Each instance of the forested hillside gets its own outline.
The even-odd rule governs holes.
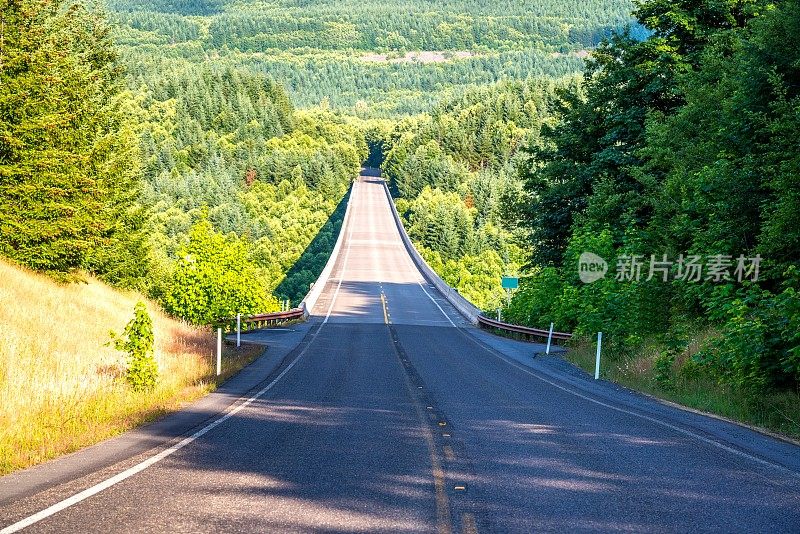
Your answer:
[[[363,135],[369,140],[375,165],[392,150],[387,168],[410,205],[400,207],[415,221],[410,231],[440,272],[484,308],[499,305],[499,274],[518,269],[524,256],[513,238],[514,227],[500,222],[501,196],[519,187],[512,160],[519,146],[546,115],[551,82],[536,81],[572,75],[581,69],[587,50],[629,21],[629,6],[611,2],[580,4],[553,2],[536,6],[513,3],[453,2],[435,5],[425,2],[179,2],[110,0],[108,4],[131,91],[138,94],[144,117],[143,149],[146,160],[144,202],[153,211],[157,240],[153,249],[153,293],[164,299],[175,313],[188,315],[188,304],[169,296],[175,261],[187,252],[182,246],[193,222],[208,217],[211,231],[246,236],[247,243],[230,242],[248,248],[253,275],[270,294],[297,302],[314,278],[325,253],[307,254],[298,269],[295,263],[342,196],[347,175],[354,175],[355,163],[366,159]],[[448,202],[446,195],[460,195],[458,204],[449,204],[445,223],[418,215],[430,208],[440,211]],[[429,109],[433,112],[411,118],[397,126],[373,118]],[[247,299],[224,307],[273,309],[277,301]],[[437,136],[468,115],[470,120],[442,141]],[[437,233],[445,224],[445,242],[422,241],[421,235]],[[315,243],[331,243],[337,227],[333,223]],[[318,106],[315,111],[291,112],[289,100],[300,106]],[[366,123],[336,115],[340,111],[371,118]],[[450,160],[438,161],[435,137]],[[287,196],[301,181],[311,189]],[[496,79],[521,80],[494,86]],[[425,177],[413,174],[432,164]],[[440,183],[430,173],[439,173],[448,183]],[[275,192],[264,187],[265,182],[279,186]],[[303,207],[305,199],[319,210]],[[416,151],[406,162],[404,152]],[[424,184],[433,189],[423,195]]]
[[[588,49],[628,21],[628,6],[614,2],[525,4],[458,1],[435,5],[425,2],[267,2],[108,0],[108,22],[103,11],[42,0],[27,0],[5,7],[10,30],[4,30],[4,108],[7,113],[4,171],[11,179],[4,182],[3,253],[24,264],[68,279],[89,271],[113,283],[146,291],[174,314],[201,323],[235,312],[270,311],[286,298],[296,305],[319,271],[338,228],[333,214],[362,161],[378,163],[391,151],[387,169],[407,202],[415,240],[436,232],[436,221],[420,214],[456,193],[462,200],[451,205],[441,242],[425,241],[432,262],[483,306],[497,305],[496,273],[518,268],[523,256],[512,236],[514,228],[500,223],[501,196],[519,186],[513,169],[518,148],[545,117],[550,82],[532,82],[579,72]],[[426,110],[396,126],[373,118]],[[484,273],[474,273],[484,253],[491,259]],[[47,82],[50,73],[61,72],[56,90]],[[439,138],[458,119],[465,126]],[[32,167],[45,170],[28,182]],[[483,87],[503,78],[519,80]],[[77,104],[79,122],[70,122]]]
[[[138,288],[161,301],[169,312],[202,325],[232,314],[277,310],[284,298],[297,305],[325,263],[324,254],[305,255],[302,265],[296,265],[310,243],[325,243],[334,240],[337,228],[327,223],[368,154],[363,132],[349,120],[323,110],[296,112],[282,85],[266,75],[224,63],[172,62],[164,55],[153,55],[150,71],[119,59],[102,13],[63,3],[30,0],[5,6],[0,95],[2,111],[0,251],[7,257],[65,280],[81,278],[86,271],[119,286]]]
[[[393,188],[400,197],[398,209],[408,222],[408,232],[432,267],[449,283],[480,308],[491,311],[500,306],[503,293],[500,283],[502,275],[518,274],[526,259],[524,236],[514,221],[513,206],[522,189],[516,170],[530,159],[520,149],[535,141],[542,125],[551,119],[556,90],[568,84],[531,79],[523,82],[506,82],[469,90],[436,106],[430,113],[402,121],[386,135],[384,168]]]
[[[449,89],[491,83],[501,79],[524,79],[530,76],[566,76],[581,71],[585,54],[605,37],[630,22],[631,2],[610,0],[529,2],[457,0],[436,3],[418,0],[391,0],[387,2],[329,1],[234,1],[106,0],[112,17],[117,24],[116,41],[135,76],[163,71],[166,64],[202,63],[208,60],[267,75],[283,84],[295,106],[306,107],[324,104],[364,117],[385,116],[426,111]]]
[[[208,218],[214,231],[239,236],[229,244],[243,246],[263,295],[272,294],[333,212],[367,155],[363,134],[340,118],[324,112],[295,112],[281,87],[265,76],[223,68],[218,71],[202,66],[160,73],[139,91],[143,115],[142,130],[145,182],[141,199],[153,215],[153,257],[157,275],[152,287],[157,296],[170,293],[171,260],[184,256],[183,244],[193,224]],[[295,291],[274,296],[297,304],[325,263],[317,258],[302,275],[302,283],[291,284]],[[270,311],[279,306],[275,300],[253,299],[244,309]]]

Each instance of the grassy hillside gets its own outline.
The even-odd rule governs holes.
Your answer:
[[[84,283],[60,285],[47,278],[0,261],[0,381],[0,474],[5,474],[97,442],[180,407],[214,389],[212,358],[215,343],[211,333],[168,318],[152,302],[147,305],[154,324],[155,354],[160,369],[160,381],[155,391],[135,394],[124,382],[125,355],[108,345],[110,329],[120,333],[131,318],[135,303],[144,298],[137,293],[117,291],[94,279]],[[229,358],[229,373],[253,356],[252,350],[236,359]]]

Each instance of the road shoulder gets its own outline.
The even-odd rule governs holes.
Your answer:
[[[464,333],[487,351],[538,378],[593,402],[604,404],[637,417],[659,421],[664,426],[673,427],[680,432],[688,432],[704,441],[709,440],[723,449],[727,448],[770,465],[800,480],[800,447],[793,442],[768,435],[750,427],[661,400],[604,380],[595,381],[585,372],[557,356],[533,356],[543,350],[542,346],[504,338],[476,328],[461,328]]]

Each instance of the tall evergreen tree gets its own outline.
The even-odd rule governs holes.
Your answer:
[[[141,274],[141,215],[134,207],[139,174],[136,163],[137,139],[125,122],[120,74],[108,29],[101,15],[59,0],[10,0],[0,7],[0,179],[0,253],[32,268],[67,275],[81,268],[107,275],[114,282],[133,283]]]

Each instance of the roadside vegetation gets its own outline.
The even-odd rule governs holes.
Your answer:
[[[779,2],[669,2],[654,0],[641,3],[635,14],[651,35],[642,41],[623,33],[604,43],[591,57],[582,85],[560,95],[557,119],[528,150],[534,163],[521,169],[525,192],[519,199],[519,214],[530,234],[529,276],[504,314],[511,321],[540,326],[555,322],[559,330],[573,331],[588,344],[602,330],[609,377],[665,397],[797,435],[800,405],[800,276],[796,263],[800,255],[800,203],[798,197],[800,166],[796,143],[800,129],[799,48],[785,45],[785,36],[800,32],[800,4],[795,0]],[[580,278],[582,253],[594,253],[609,263],[607,276],[590,284]]]
[[[346,118],[325,110],[296,111],[281,85],[266,75],[228,65],[161,64],[163,68],[141,73],[132,62],[126,69],[105,16],[97,7],[64,1],[24,0],[0,4],[0,241],[3,259],[0,281],[3,329],[0,339],[0,473],[10,472],[89,445],[176,409],[212,390],[217,382],[211,366],[214,348],[207,324],[235,314],[276,311],[284,298],[296,306],[327,260],[325,245],[333,246],[335,225],[327,225],[368,153],[362,132]],[[262,352],[257,346],[224,355],[223,380]],[[126,330],[138,301],[147,302],[147,312],[136,310],[138,319]],[[148,316],[152,321],[154,345],[148,346]],[[312,242],[317,253],[303,255]]]
[[[154,302],[147,302],[147,312],[152,319],[154,359],[158,367],[158,378],[154,386],[138,391],[130,386],[128,379],[128,354],[115,348],[110,331],[121,333],[133,317],[136,304],[146,300],[139,293],[114,289],[91,276],[81,283],[61,284],[49,278],[0,261],[0,323],[3,327],[0,331],[0,474],[5,474],[93,444],[180,408],[213,390],[218,382],[215,373],[215,339],[209,328],[196,327],[169,317]],[[236,372],[264,350],[251,344],[239,351],[226,347],[223,379]]]

